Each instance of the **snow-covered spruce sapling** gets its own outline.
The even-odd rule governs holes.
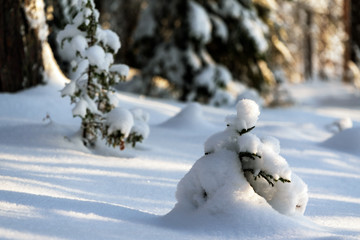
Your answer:
[[[266,137],[261,139],[251,132],[254,128],[258,119],[260,113],[258,105],[254,101],[245,99],[238,102],[236,115],[231,115],[226,118],[227,128],[223,131],[212,135],[205,143],[205,155],[196,162],[193,167],[178,184],[177,192],[178,206],[191,206],[190,209],[196,209],[202,207],[206,209],[219,208],[227,208],[225,205],[218,202],[220,197],[224,201],[234,202],[237,204],[245,203],[241,200],[254,195],[249,190],[250,185],[254,193],[260,196],[277,211],[283,214],[290,215],[303,214],[305,210],[308,198],[306,184],[297,176],[292,172],[285,159],[279,155],[280,151],[279,141],[272,137]],[[239,170],[233,171],[234,166]]]
[[[76,103],[73,109],[73,115],[81,118],[82,122],[81,126],[83,142],[87,146],[94,147],[97,140],[98,134],[102,136],[111,147],[120,146],[120,150],[124,149],[125,142],[131,142],[133,146],[144,138],[140,133],[133,133],[131,139],[127,139],[134,124],[133,116],[128,110],[115,108],[114,104],[110,100],[114,91],[113,86],[120,81],[124,80],[129,70],[128,66],[121,64],[114,64],[114,56],[120,48],[120,40],[116,33],[110,30],[105,30],[100,27],[99,22],[99,13],[96,9],[93,0],[80,0],[78,3],[78,12],[70,24],[66,25],[65,29],[58,33],[57,41],[64,51],[72,61],[72,72],[70,75],[72,81],[62,90],[62,96],[70,96],[72,103]]]
[[[279,176],[274,169],[271,169],[272,162],[277,161],[277,159],[272,159],[264,149],[263,144],[259,138],[249,132],[254,129],[260,113],[258,105],[254,101],[245,99],[246,100],[239,101],[237,105],[237,115],[231,115],[226,118],[227,126],[227,132],[235,137],[232,139],[238,143],[235,145],[238,155],[240,161],[242,166],[242,170],[248,179],[251,174],[255,180],[262,178],[268,182],[270,186],[275,187],[275,182],[280,181],[284,183],[290,182],[289,177],[287,173],[288,169],[286,162],[282,164],[286,170],[285,172],[286,176]],[[210,153],[214,150],[207,149],[205,155]]]

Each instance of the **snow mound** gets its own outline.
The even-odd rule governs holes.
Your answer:
[[[237,223],[241,232],[247,228],[241,228],[244,222],[251,225],[260,226],[270,229],[288,220],[289,216],[293,217],[291,221],[296,225],[296,219],[301,218],[305,211],[308,199],[307,186],[299,177],[292,172],[286,160],[280,154],[280,143],[275,137],[258,138],[255,134],[249,133],[255,126],[260,114],[259,107],[253,100],[244,99],[238,102],[236,107],[237,115],[231,115],[226,119],[227,125],[226,129],[209,137],[204,146],[205,155],[196,161],[194,165],[178,184],[176,194],[177,203],[165,218],[169,218],[169,222],[177,220],[176,225],[180,219],[192,219],[214,216],[226,219],[231,219],[231,224]]]
[[[232,206],[238,202],[242,202],[250,204],[254,203],[260,208],[268,208],[269,206],[263,198],[256,194],[247,182],[244,176],[240,171],[241,167],[236,153],[226,150],[220,150],[212,154],[205,155],[196,162],[193,167],[178,184],[176,195],[178,202],[174,209],[191,210],[197,209],[201,207],[212,213],[232,211]]]
[[[231,232],[238,236],[244,235],[249,236],[250,229],[254,229],[254,226],[261,226],[262,231],[270,234],[279,233],[279,231],[289,232],[302,231],[303,227],[300,218],[291,218],[281,214],[276,211],[268,204],[266,200],[256,193],[248,183],[245,177],[241,172],[241,164],[236,153],[228,150],[220,150],[212,154],[206,155],[199,159],[179,183],[177,188],[176,197],[178,201],[175,206],[168,214],[163,217],[164,222],[171,227],[194,228],[198,230],[228,232],[231,228]],[[282,230],[277,227],[282,225]]]
[[[352,128],[353,127],[353,123],[351,119],[352,118],[347,117],[345,118],[343,118],[339,119],[328,125],[326,127],[330,132],[337,133],[342,131],[346,129]]]
[[[199,103],[190,103],[177,114],[160,125],[160,126],[168,128],[171,128],[185,130],[208,130],[213,127],[204,117],[203,115],[203,111]]]
[[[26,123],[14,121],[13,125],[9,125],[5,127],[1,127],[0,130],[3,136],[8,136],[5,138],[0,139],[0,144],[13,147],[14,146],[32,148],[37,148],[62,149],[74,149],[83,151],[87,151],[83,145],[80,140],[76,139],[73,134],[74,130],[72,127],[65,125],[59,124],[50,120],[49,123],[32,122]]]
[[[360,154],[360,127],[355,127],[357,128],[352,128],[346,129],[334,135],[322,143],[321,145],[331,149],[335,149],[341,151],[350,153],[355,154]]]

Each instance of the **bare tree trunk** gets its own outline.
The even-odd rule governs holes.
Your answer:
[[[306,20],[305,25],[306,28],[304,32],[304,75],[306,80],[313,79],[313,61],[312,57],[313,53],[313,47],[312,30],[311,30],[313,22],[313,14],[311,10],[306,9],[305,12],[306,16]]]
[[[344,54],[343,67],[343,79],[342,77],[343,82],[351,82],[351,78],[349,74],[349,70],[348,63],[350,62],[351,58],[351,8],[351,0],[344,0],[343,11],[343,17],[345,32],[347,35],[347,39],[344,44],[345,46]]]
[[[357,64],[360,64],[360,36],[360,17],[359,13],[360,9],[360,1],[356,0],[352,0],[351,3],[350,7],[351,19],[350,23],[351,25],[351,34],[350,32],[351,40],[351,54],[350,56],[351,60]]]
[[[13,92],[33,86],[43,82],[42,71],[43,67],[42,56],[42,44],[38,36],[38,29],[32,29],[26,17],[24,6],[29,6],[32,2],[29,0],[0,0],[0,92]]]
[[[121,42],[121,46],[122,46],[117,55],[117,61],[121,62],[125,62],[130,65],[135,66],[134,54],[131,50],[131,46],[133,41],[132,36],[138,22],[138,19],[141,9],[146,1],[147,0],[119,0],[115,1],[111,0],[102,0],[102,9],[103,13],[100,17],[100,21],[103,26],[111,29],[117,33],[120,37]]]

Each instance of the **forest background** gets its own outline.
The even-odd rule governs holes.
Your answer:
[[[311,0],[287,1],[283,0],[267,0],[177,1],[155,1],[137,0],[131,1],[115,0],[95,1],[100,14],[100,22],[103,28],[115,31],[120,37],[122,46],[116,57],[116,61],[129,65],[132,71],[128,79],[134,78],[133,83],[124,86],[125,90],[158,97],[169,97],[187,101],[195,101],[217,105],[223,105],[227,101],[223,94],[216,92],[216,88],[229,92],[236,98],[239,92],[238,82],[256,90],[263,98],[268,106],[286,105],[292,102],[281,88],[282,82],[295,83],[318,79],[322,80],[337,79],[359,86],[359,35],[358,26],[360,21],[356,13],[359,6],[358,1],[342,0],[319,1]],[[14,92],[43,82],[42,73],[44,66],[42,52],[44,44],[48,41],[58,63],[65,74],[69,74],[69,61],[61,54],[59,45],[56,41],[56,34],[69,23],[74,15],[76,1],[56,0],[16,1],[2,0],[0,10],[3,16],[0,20],[0,92]],[[204,83],[202,77],[214,78],[213,83]],[[41,24],[41,15],[45,15],[46,22]],[[203,22],[203,26],[196,26],[196,22]],[[189,57],[189,48],[193,56]],[[170,54],[174,60],[169,61]],[[181,52],[174,55],[174,51]],[[29,21],[31,15],[33,20]]]

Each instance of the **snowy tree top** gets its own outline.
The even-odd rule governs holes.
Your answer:
[[[236,129],[237,131],[242,132],[243,130],[247,130],[254,127],[256,125],[260,112],[258,104],[254,101],[249,99],[243,99],[238,102],[236,106],[237,111],[237,115],[231,115],[227,116],[225,121],[228,125],[229,126]]]
[[[248,99],[243,99],[238,102],[236,106],[237,112],[237,118],[244,121],[246,125],[243,127],[246,129],[250,128],[255,126],[257,121],[260,114],[259,106],[258,105],[255,101]]]

